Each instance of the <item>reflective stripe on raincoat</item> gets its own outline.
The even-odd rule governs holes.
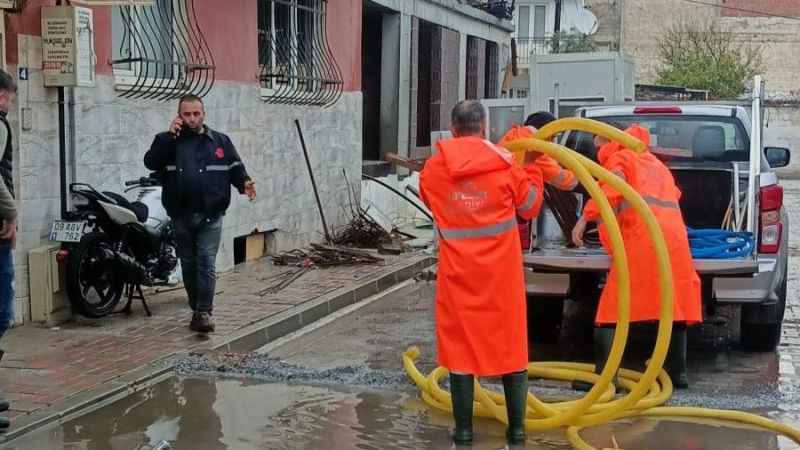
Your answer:
[[[638,154],[613,142],[602,146],[598,153],[598,161],[607,169],[622,178],[640,194],[653,212],[664,234],[671,262],[675,296],[674,303],[674,320],[678,322],[697,323],[702,321],[700,281],[694,267],[689,246],[686,227],[680,209],[679,202],[681,195],[668,168],[650,152]],[[631,322],[650,321],[658,320],[660,315],[660,293],[655,252],[644,222],[617,191],[602,183],[600,184],[616,213],[623,237],[630,270],[631,286]],[[596,317],[597,324],[612,324],[617,322],[617,271],[612,267],[602,294]],[[638,125],[634,125],[625,131],[649,145],[650,137],[648,130]],[[595,202],[590,199],[583,213],[588,221],[600,221],[599,210]],[[601,224],[599,228],[602,245],[611,252],[606,227]]]
[[[523,169],[515,165],[513,157],[508,151],[478,137],[466,137],[437,142],[438,152],[426,162],[420,176],[420,196],[433,213],[440,236],[435,315],[439,363],[450,370],[482,376],[500,375],[520,370],[528,364],[525,285],[519,234],[516,228],[517,215],[529,220],[537,214],[543,204],[541,171],[534,166]]]

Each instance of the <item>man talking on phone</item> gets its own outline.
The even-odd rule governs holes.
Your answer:
[[[201,97],[189,94],[179,98],[178,115],[171,123],[168,131],[157,134],[149,151],[145,154],[144,163],[148,169],[159,173],[163,185],[162,202],[173,222],[178,253],[181,263],[184,284],[193,315],[189,326],[191,330],[202,333],[213,332],[215,328],[212,317],[216,278],[215,263],[221,239],[223,217],[231,201],[230,186],[234,187],[252,201],[256,198],[255,184],[248,175],[244,165],[229,137],[204,124],[204,106]]]

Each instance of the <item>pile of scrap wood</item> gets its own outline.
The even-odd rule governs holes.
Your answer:
[[[333,233],[331,238],[333,245],[360,248],[374,248],[387,253],[400,253],[405,250],[404,240],[417,238],[407,233],[400,232],[395,226],[390,229],[376,221],[369,211],[358,204],[358,195],[350,184],[344,172],[345,182],[348,188],[349,206],[349,212],[351,219],[348,224]]]
[[[312,262],[314,266],[322,267],[327,267],[347,265],[353,265],[372,264],[383,263],[383,259],[365,251],[346,247],[318,244],[311,244],[309,249],[298,249],[282,253],[272,258],[276,265],[307,265]]]

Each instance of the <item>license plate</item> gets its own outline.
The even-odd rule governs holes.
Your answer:
[[[57,220],[52,223],[50,238],[51,241],[66,242],[80,242],[87,224],[85,221],[67,221]]]

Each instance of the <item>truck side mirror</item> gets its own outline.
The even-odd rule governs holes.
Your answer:
[[[765,147],[764,152],[767,161],[772,168],[776,168],[785,167],[789,165],[790,159],[790,153],[789,149],[785,148],[777,147]]]

